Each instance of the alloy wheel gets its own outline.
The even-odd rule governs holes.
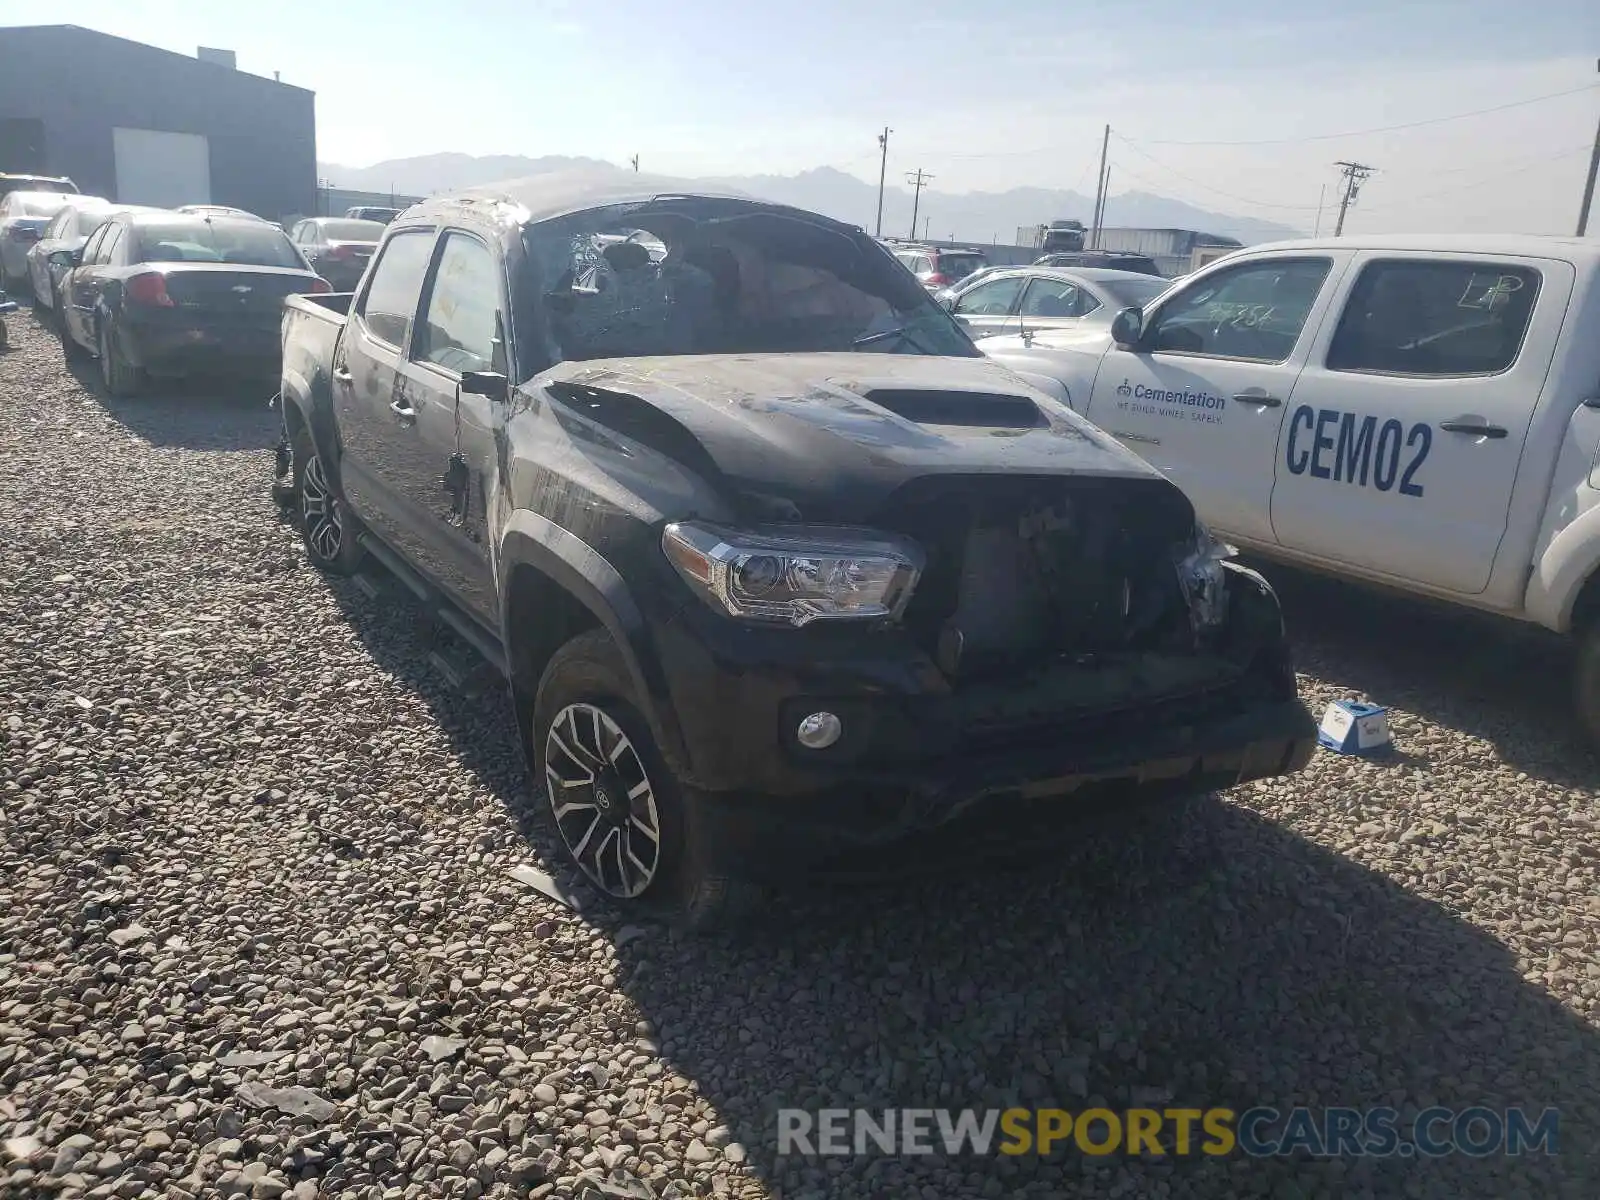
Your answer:
[[[318,556],[330,562],[338,559],[342,546],[344,530],[338,502],[327,482],[320,458],[313,452],[306,462],[301,485],[301,510],[306,538]]]
[[[638,751],[621,727],[597,705],[577,702],[560,710],[546,733],[544,758],[547,794],[553,817],[569,852],[590,880],[611,896],[628,900],[640,896],[657,877],[661,859],[661,828],[654,787]]]

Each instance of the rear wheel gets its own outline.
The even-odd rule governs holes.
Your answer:
[[[1573,703],[1580,730],[1591,745],[1600,748],[1600,618],[1592,618],[1573,633],[1577,643],[1573,666]]]
[[[89,354],[74,338],[68,328],[63,311],[59,314],[56,324],[56,331],[61,343],[65,360],[69,363],[83,362],[89,358]]]
[[[141,390],[144,382],[143,372],[126,361],[117,346],[116,339],[108,321],[102,321],[99,326],[98,337],[101,376],[107,395],[113,398],[123,398],[135,395]]]
[[[687,927],[702,930],[726,926],[754,905],[760,890],[719,873],[707,863],[696,824],[698,811],[694,792],[678,783],[655,745],[647,723],[640,715],[629,674],[619,652],[605,630],[594,630],[572,639],[553,656],[540,682],[534,704],[532,741],[551,819],[567,853],[591,883],[616,904],[661,914]]]
[[[359,562],[358,528],[317,449],[307,428],[300,427],[292,440],[293,491],[298,495],[301,534],[309,556],[315,566],[330,573],[344,575],[352,574]]]

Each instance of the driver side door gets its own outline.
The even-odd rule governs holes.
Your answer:
[[[1263,544],[1275,543],[1270,508],[1279,432],[1311,344],[1328,311],[1334,286],[1350,257],[1349,251],[1321,251],[1295,255],[1272,254],[1205,273],[1148,312],[1137,345],[1112,347],[1103,358],[1090,398],[1088,417],[1164,473],[1187,494],[1201,518],[1220,531]]]

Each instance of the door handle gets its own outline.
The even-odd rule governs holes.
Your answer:
[[[395,414],[402,422],[415,422],[417,414],[416,409],[403,401],[398,399],[391,402],[389,406],[391,412]]]
[[[351,383],[354,377],[347,367],[340,365],[334,368],[332,372],[334,379],[342,383]]]
[[[1441,422],[1440,427],[1443,431],[1473,436],[1479,436],[1495,440],[1506,438],[1508,432],[1505,428],[1479,421],[1457,419],[1451,421]]]
[[[1251,388],[1234,395],[1233,399],[1237,402],[1250,404],[1262,407],[1277,407],[1282,404],[1282,400],[1258,388]]]

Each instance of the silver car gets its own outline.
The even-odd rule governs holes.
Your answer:
[[[1073,328],[1110,323],[1117,312],[1127,307],[1143,307],[1166,289],[1168,280],[1140,273],[1090,268],[1067,269],[1032,266],[993,270],[947,293],[940,301],[967,328],[973,339],[1038,330]]]
[[[49,260],[54,251],[76,251],[84,245],[89,235],[110,217],[120,212],[147,211],[139,206],[114,204],[102,197],[73,195],[67,204],[52,218],[26,256],[27,276],[36,308],[49,310],[55,316],[59,284],[69,268]]]
[[[46,225],[73,197],[69,194],[44,192],[13,191],[0,200],[0,291],[26,280],[27,273],[26,255],[29,249],[39,238]]]

